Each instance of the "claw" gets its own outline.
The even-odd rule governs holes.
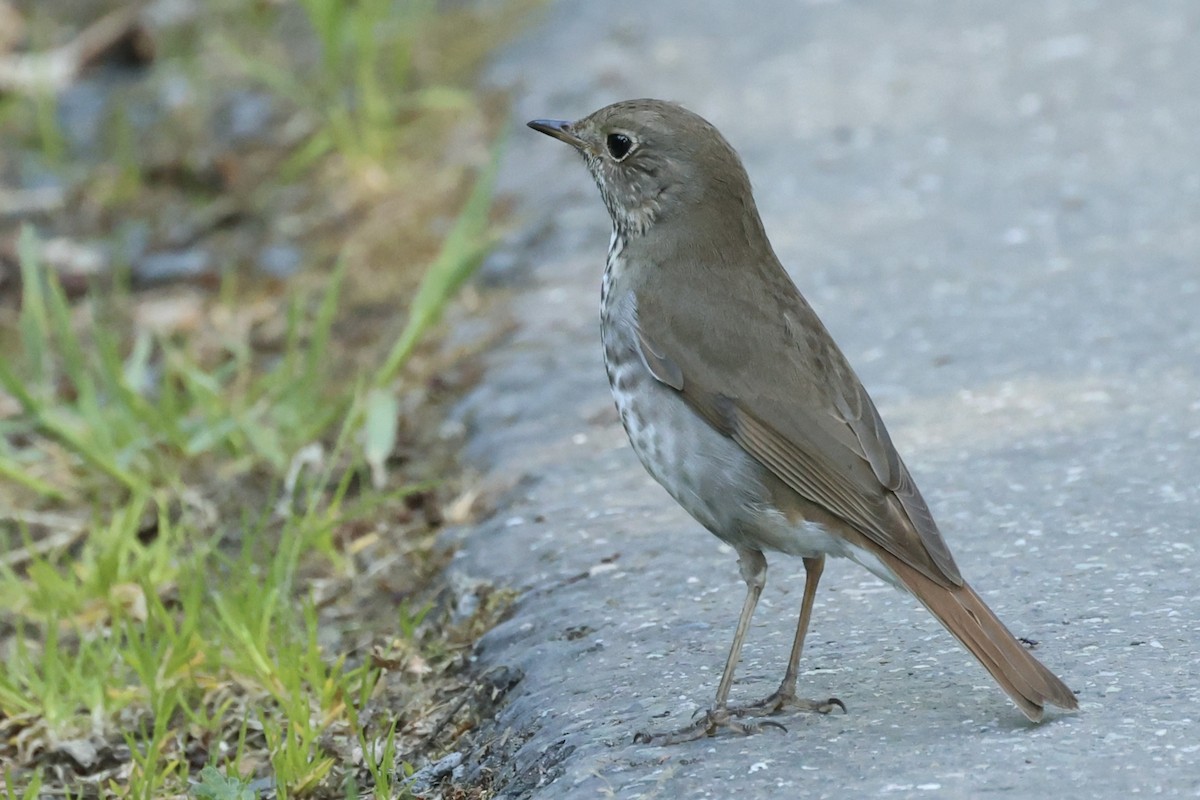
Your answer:
[[[768,720],[751,722],[735,719],[728,710],[707,710],[702,718],[679,730],[665,733],[651,733],[643,731],[636,733],[633,738],[634,744],[666,745],[682,743],[716,735],[721,728],[725,728],[734,733],[746,736],[759,732],[769,727],[774,728],[786,733],[788,729],[780,723]]]
[[[634,744],[645,744],[659,746],[664,746],[692,741],[716,734],[716,726],[710,727],[708,716],[707,717],[691,725],[676,731],[664,733],[654,733],[643,731],[636,733],[633,739]]]
[[[664,733],[637,732],[632,739],[635,744],[667,745],[682,743],[716,735],[721,727],[741,735],[749,735],[759,732],[768,727],[776,728],[785,733],[788,728],[773,720],[747,721],[745,717],[763,717],[776,714],[790,708],[824,714],[831,713],[836,706],[846,713],[846,706],[839,698],[832,697],[822,701],[797,699],[792,693],[777,692],[757,703],[747,706],[706,710],[699,710],[692,715],[693,723],[676,731]]]
[[[749,705],[730,708],[729,713],[736,717],[758,717],[774,715],[791,709],[823,714],[828,714],[836,707],[846,714],[846,706],[839,698],[829,698],[825,700],[813,700],[799,699],[790,693],[783,693],[778,691],[760,701]]]

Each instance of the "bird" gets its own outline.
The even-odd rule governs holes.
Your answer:
[[[798,667],[826,557],[847,557],[892,585],[911,593],[985,668],[1028,719],[1041,721],[1046,704],[1076,710],[1076,695],[1020,643],[964,579],[926,503],[892,441],[879,412],[841,350],[775,255],[757,209],[748,175],[734,148],[709,121],[680,105],[652,98],[616,102],[576,121],[536,118],[527,126],[571,146],[583,158],[608,211],[613,229],[601,283],[600,328],[604,364],[615,404],[633,450],[649,473],[697,522],[736,551],[746,594],[713,706],[691,724],[667,733],[638,732],[634,741],[665,746],[730,731],[747,735],[778,724],[762,719],[791,709],[824,713],[846,706],[839,699],[809,700],[796,697]],[[757,703],[731,707],[729,693],[747,630],[765,583],[768,551],[801,558],[806,572],[800,614],[785,674],[777,691]]]

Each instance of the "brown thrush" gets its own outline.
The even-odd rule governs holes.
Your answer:
[[[747,593],[713,708],[695,724],[671,734],[638,735],[639,742],[672,743],[714,734],[720,726],[750,733],[762,726],[746,719],[792,708],[828,713],[840,700],[800,700],[795,693],[798,664],[825,555],[849,557],[889,583],[909,591],[977,658],[1029,719],[1039,721],[1046,703],[1073,710],[1078,704],[1070,689],[1026,650],[966,583],[871,400],[839,348],[778,261],[760,220],[746,172],[734,150],[709,122],[677,105],[653,99],[613,103],[578,121],[534,120],[528,126],[570,145],[584,157],[612,219],[613,233],[602,283],[601,334],[609,382],[628,438],[647,471],[703,526],[736,549]],[[748,625],[765,583],[767,549],[803,558],[807,574],[799,621],[785,676],[778,690],[760,703],[732,709],[726,702]]]

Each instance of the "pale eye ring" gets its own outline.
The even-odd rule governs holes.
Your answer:
[[[609,153],[615,160],[620,161],[624,159],[631,151],[633,147],[633,141],[628,135],[621,133],[610,133],[606,138],[606,146]]]

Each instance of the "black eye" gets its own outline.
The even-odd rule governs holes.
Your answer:
[[[627,135],[619,133],[610,133],[606,139],[606,146],[611,156],[618,161],[624,158],[629,153],[633,146],[633,142]]]

